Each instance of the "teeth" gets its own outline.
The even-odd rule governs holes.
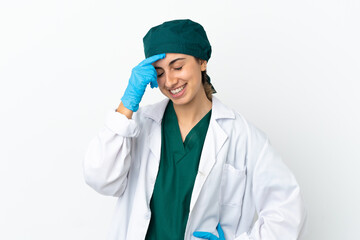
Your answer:
[[[183,86],[179,88],[174,90],[170,90],[170,91],[172,94],[176,94],[183,90],[184,86]]]

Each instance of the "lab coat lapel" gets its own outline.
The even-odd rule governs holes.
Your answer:
[[[200,194],[202,188],[208,176],[216,161],[217,155],[220,150],[229,136],[226,133],[221,127],[218,122],[219,119],[226,118],[235,118],[234,113],[220,102],[214,95],[213,97],[212,114],[207,134],[204,143],[201,156],[197,175],[195,181],[190,204],[190,212],[191,212]]]
[[[147,145],[157,161],[158,164],[160,160],[161,142],[161,123],[163,116],[165,110],[169,100],[168,98],[165,99],[155,104],[150,106],[144,110],[144,116],[149,118],[153,120],[154,121],[151,125],[149,131],[149,135]]]
[[[210,122],[209,128],[207,133],[202,151],[199,166],[198,173],[196,177],[192,194],[190,205],[190,212],[191,212],[199,196],[201,190],[208,176],[216,161],[217,154],[223,145],[227,138],[227,136],[218,124],[214,118]]]
[[[154,155],[158,163],[160,160],[161,142],[161,124],[152,124],[152,129],[151,127],[148,139],[148,143],[147,146],[149,146],[150,150]]]

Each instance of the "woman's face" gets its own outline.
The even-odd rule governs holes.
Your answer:
[[[201,64],[198,62],[196,60],[193,56],[184,54],[176,53],[166,53],[166,57],[157,61],[151,64],[155,67],[157,74],[157,79],[158,85],[160,90],[164,95],[172,100],[174,104],[186,104],[197,98],[206,97],[202,82],[201,75],[201,71],[206,70],[206,60]]]

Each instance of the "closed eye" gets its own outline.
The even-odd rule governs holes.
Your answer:
[[[182,68],[182,66],[178,68],[173,68],[176,70],[181,70]],[[157,77],[160,77],[164,74],[162,72],[161,74],[157,75]]]

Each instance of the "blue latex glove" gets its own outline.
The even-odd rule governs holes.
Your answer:
[[[157,80],[157,73],[155,69],[151,64],[156,61],[165,58],[166,54],[162,53],[163,54],[158,54],[145,59],[132,69],[132,71],[127,87],[121,100],[123,104],[126,108],[135,112],[138,110],[140,102],[144,94],[146,87],[150,83],[151,88],[158,87]]]
[[[193,233],[194,236],[198,238],[201,238],[211,240],[225,240],[224,232],[223,231],[219,223],[217,227],[217,232],[218,230],[219,237],[218,237],[213,234],[209,232],[203,232],[197,231]]]

